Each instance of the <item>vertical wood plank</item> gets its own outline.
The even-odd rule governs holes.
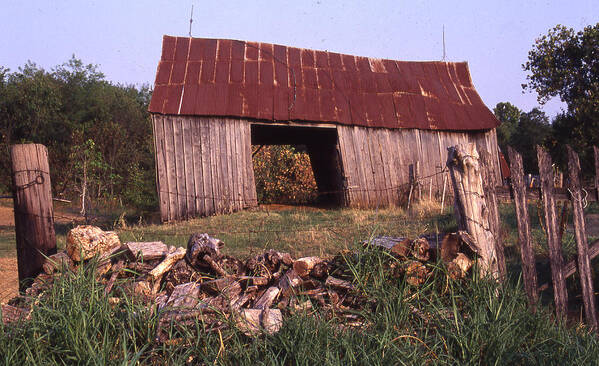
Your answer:
[[[188,218],[187,201],[187,190],[185,174],[185,167],[183,131],[183,124],[182,117],[176,115],[173,119],[174,145],[175,162],[176,170],[176,179],[177,189],[176,193],[178,205],[178,217],[175,219],[179,220]]]
[[[356,151],[354,145],[353,131],[352,127],[342,126],[337,127],[342,164],[348,192],[348,196],[349,202],[346,204],[351,207],[364,207],[364,192],[359,190],[362,188],[361,184],[360,175],[358,171],[356,157]]]
[[[510,161],[511,183],[514,194],[514,202],[516,211],[518,234],[522,263],[522,270],[525,289],[530,307],[534,311],[538,298],[538,286],[534,252],[531,236],[530,221],[528,213],[526,185],[524,179],[524,175],[522,159],[521,155],[511,147],[508,147],[508,153]]]
[[[556,312],[559,317],[565,317],[567,310],[567,292],[565,280],[563,273],[563,259],[561,249],[561,244],[558,240],[558,226],[553,186],[554,182],[551,157],[542,147],[537,145],[537,154],[541,185],[542,197],[545,215],[545,225],[547,233],[547,239],[549,251]]]
[[[575,237],[577,245],[577,256],[578,268],[582,290],[585,318],[588,326],[592,329],[597,329],[597,318],[594,289],[592,279],[592,275],[588,250],[588,242],[586,232],[582,201],[582,192],[580,178],[580,165],[579,158],[575,151],[567,144],[569,185],[573,209]]]
[[[253,166],[251,142],[251,127],[249,122],[245,121],[242,122],[243,128],[243,137],[245,149],[245,156],[248,163],[246,164],[247,170],[246,176],[247,182],[248,191],[250,202],[250,207],[254,207],[258,205],[257,200],[257,194],[254,173]]]
[[[204,195],[203,157],[201,138],[200,123],[198,117],[190,118],[192,155],[194,190],[195,199],[194,202],[196,210],[195,211],[196,215],[204,216],[207,215],[205,204]]]
[[[156,179],[156,184],[158,193],[161,219],[163,222],[169,220],[169,205],[167,172],[164,140],[165,134],[163,127],[163,116],[159,115],[152,115],[154,134],[155,159]]]
[[[359,148],[357,157],[358,161],[358,167],[361,172],[364,179],[361,188],[365,195],[367,200],[366,203],[367,207],[375,207],[377,202],[377,197],[375,189],[376,187],[374,179],[373,169],[367,138],[366,128],[358,127],[354,127],[354,141]]]
[[[210,121],[203,117],[199,117],[197,121],[200,133],[202,160],[202,180],[204,200],[205,215],[211,215],[215,213],[214,200],[213,201],[214,194],[212,186],[212,178],[213,180],[212,171],[211,151],[210,138],[210,126],[209,128]]]
[[[193,162],[194,157],[193,148],[191,124],[191,118],[186,116],[180,117],[182,125],[182,137],[184,165],[183,172],[186,189],[186,204],[187,212],[186,217],[192,217],[197,215],[196,200],[195,173],[195,166]]]
[[[220,130],[219,121],[215,118],[209,118],[208,120],[210,139],[211,167],[212,180],[211,181],[213,193],[213,200],[215,209],[215,213],[219,214],[225,212],[223,196],[224,192],[223,185],[219,183],[223,177],[220,168],[220,154],[219,150],[220,138]]]
[[[176,171],[175,162],[174,142],[173,125],[172,117],[164,117],[163,122],[165,140],[165,158],[168,185],[169,210],[168,222],[177,219],[179,215],[177,197]]]
[[[218,184],[222,187],[221,196],[223,207],[223,212],[231,212],[231,193],[230,184],[231,182],[229,174],[227,158],[227,140],[226,135],[227,123],[220,118],[214,120],[218,123],[219,136],[218,134],[219,140],[218,148],[219,168],[220,177]]]
[[[234,119],[228,119],[227,122],[228,157],[228,163],[230,168],[231,190],[232,188],[231,195],[232,204],[234,212],[241,209],[240,205],[241,201],[239,197],[238,165],[237,164],[239,157],[237,153],[236,144],[237,146],[236,137],[236,133],[237,127]]]
[[[55,236],[52,198],[47,149],[43,145],[33,144],[11,145],[10,151],[12,166],[13,194],[18,273],[20,290],[23,291],[41,271],[42,266],[45,261],[45,257],[56,253],[56,240]]]

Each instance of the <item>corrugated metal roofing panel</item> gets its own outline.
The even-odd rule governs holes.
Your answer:
[[[495,128],[498,122],[475,90],[466,63],[430,62],[412,62],[377,59],[261,43],[222,39],[208,39],[164,36],[161,59],[157,68],[155,87],[149,109],[152,113],[219,116],[234,116],[268,120],[290,120],[316,122],[328,122],[351,125],[393,128],[410,128],[452,130],[474,130]]]

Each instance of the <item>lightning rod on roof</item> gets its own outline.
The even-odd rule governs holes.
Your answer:
[[[446,52],[445,37],[445,33],[444,24],[443,27],[443,31],[442,35],[443,45],[443,52],[442,61],[446,61]]]
[[[192,35],[192,30],[193,14],[193,5],[192,3],[191,9],[191,13],[189,23],[189,36],[191,39]]]

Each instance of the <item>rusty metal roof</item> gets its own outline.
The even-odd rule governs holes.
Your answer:
[[[152,113],[179,115],[231,116],[271,121],[291,120],[296,121],[324,122],[371,127],[431,129],[440,130],[476,130],[495,128],[499,122],[485,105],[474,88],[466,62],[412,62],[378,59],[269,44],[223,39],[211,39],[164,36],[161,60],[158,65],[154,90],[149,108]]]

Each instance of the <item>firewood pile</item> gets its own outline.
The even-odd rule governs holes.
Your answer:
[[[359,312],[375,305],[354,282],[346,260],[356,253],[343,253],[330,258],[308,257],[295,259],[289,254],[270,249],[258,255],[243,260],[221,253],[224,242],[207,234],[192,234],[186,248],[179,248],[159,242],[129,242],[121,244],[117,235],[92,226],[80,226],[71,230],[67,236],[67,250],[50,256],[43,267],[43,271],[26,291],[26,295],[14,299],[2,308],[3,322],[29,317],[27,307],[34,298],[43,301],[43,293],[52,283],[54,278],[83,265],[96,265],[96,280],[103,285],[108,301],[116,306],[126,297],[142,301],[159,313],[162,326],[174,322],[179,325],[192,324],[198,319],[216,329],[234,324],[249,336],[263,332],[272,333],[278,331],[282,324],[284,316],[298,312],[312,312],[318,309],[345,328],[365,325]],[[363,244],[388,252],[390,258],[399,259],[389,261],[388,269],[392,278],[403,278],[411,285],[418,286],[425,282],[430,272],[425,264],[440,257],[447,265],[449,275],[456,279],[465,277],[471,266],[476,249],[468,235],[463,232],[438,237],[422,237],[412,240],[403,238],[379,237]]]

